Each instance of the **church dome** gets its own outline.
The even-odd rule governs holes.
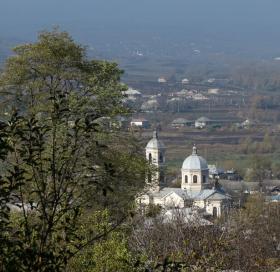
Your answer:
[[[155,149],[165,149],[165,146],[162,141],[158,139],[158,135],[156,130],[155,132],[154,130],[153,137],[148,143],[146,147],[146,148]]]
[[[201,171],[204,170],[208,170],[208,168],[207,161],[202,157],[197,155],[197,150],[196,146],[194,146],[192,155],[191,155],[184,160],[182,167],[183,170],[197,170]]]

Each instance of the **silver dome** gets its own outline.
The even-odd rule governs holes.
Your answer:
[[[191,155],[185,159],[182,166],[182,170],[197,170],[201,171],[204,170],[208,170],[208,165],[206,160],[202,157],[197,155],[197,150],[196,146],[194,146],[192,155]]]
[[[165,149],[165,146],[162,141],[158,139],[158,135],[156,131],[153,132],[153,137],[148,143],[146,147],[146,148],[153,149]]]

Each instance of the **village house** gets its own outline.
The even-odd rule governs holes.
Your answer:
[[[196,120],[195,121],[195,128],[200,128],[200,129],[204,128],[211,123],[211,120],[209,118],[205,117],[201,117]]]
[[[158,110],[160,106],[158,101],[156,100],[158,99],[151,99],[147,101],[142,104],[141,109],[144,112],[149,112],[156,111]]]
[[[181,83],[184,84],[188,84],[189,82],[190,81],[186,78],[182,79]]]
[[[141,95],[143,94],[139,91],[131,88],[127,88],[129,89],[125,91],[122,93],[128,97],[126,98],[135,98],[143,96]]]
[[[219,88],[211,88],[209,89],[208,90],[208,94],[216,94],[214,95],[219,94],[220,90]]]
[[[163,77],[159,77],[158,79],[158,83],[165,83],[168,81]]]
[[[143,118],[138,118],[140,119],[132,119],[130,123],[130,126],[133,127],[145,128],[149,128],[150,126],[150,125],[149,121]]]
[[[171,124],[172,127],[175,128],[179,128],[184,127],[191,126],[193,122],[184,118],[177,118],[173,120]]]

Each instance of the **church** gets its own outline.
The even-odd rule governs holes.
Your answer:
[[[138,203],[143,206],[151,204],[160,206],[167,209],[176,208],[182,209],[191,207],[199,209],[202,212],[207,215],[211,215],[214,217],[220,217],[230,205],[231,201],[231,197],[223,192],[223,191],[212,186],[209,181],[209,171],[207,162],[203,157],[199,156],[197,147],[194,144],[191,154],[183,161],[181,171],[181,188],[177,188],[167,187],[165,175],[165,166],[166,168],[165,154],[166,148],[162,141],[158,137],[156,130],[153,134],[153,138],[149,141],[146,147],[146,159],[156,168],[154,175],[148,175],[146,181],[148,186],[150,186],[147,192],[138,199]]]

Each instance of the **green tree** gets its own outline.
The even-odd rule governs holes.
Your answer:
[[[73,259],[69,266],[69,271],[102,272],[100,271],[112,272],[119,271],[123,272],[144,271],[144,268],[139,267],[139,262],[129,249],[126,234],[119,231],[117,232],[111,232],[107,238],[100,241],[93,246],[88,248]]]
[[[271,166],[272,170],[273,178],[275,179],[279,179],[280,177],[280,162],[278,161],[274,161],[272,164],[272,168]]]
[[[244,154],[248,154],[252,146],[253,142],[251,138],[250,137],[246,137],[246,138],[241,140],[240,145],[241,150]]]
[[[62,271],[73,256],[90,244],[104,236],[123,222],[132,208],[135,195],[144,185],[146,165],[133,141],[122,133],[108,128],[96,121],[100,118],[106,116],[113,122],[116,115],[127,111],[122,104],[122,92],[125,88],[120,82],[121,71],[115,63],[87,59],[85,48],[75,43],[67,33],[56,30],[49,32],[40,33],[37,43],[20,45],[13,50],[15,54],[8,59],[0,78],[2,101],[2,118],[6,120],[6,126],[1,130],[9,147],[3,164],[2,179],[9,182],[8,196],[1,211],[11,203],[9,195],[13,196],[12,210],[18,210],[18,224],[11,224],[11,229],[6,231],[9,241],[18,241],[9,253],[11,257],[7,259],[0,257],[0,262],[4,271],[15,271],[9,267],[16,265],[16,271]],[[85,213],[94,213],[105,209],[110,211],[110,228],[88,232],[89,237],[85,241],[78,231]]]
[[[9,234],[12,230],[10,224],[11,217],[9,204],[13,198],[13,192],[19,188],[19,184],[15,182],[14,177],[20,175],[17,167],[11,167],[6,174],[2,173],[5,167],[5,163],[7,159],[10,149],[9,141],[7,133],[4,131],[6,127],[5,123],[0,123],[0,167],[1,171],[0,178],[0,238],[0,270],[4,272],[7,267],[9,271],[16,271],[15,257],[11,254],[12,250],[17,250],[18,242],[17,240],[11,240]]]
[[[270,159],[260,156],[256,155],[252,157],[251,157],[249,161],[249,170],[246,175],[245,177],[245,181],[246,180],[259,183],[260,187],[262,187],[262,184],[265,178],[270,176],[271,174],[271,163]]]
[[[272,138],[268,132],[264,135],[264,138],[262,144],[261,142],[262,152],[266,153],[270,153],[274,151],[274,149],[273,145],[274,141],[273,136]]]

